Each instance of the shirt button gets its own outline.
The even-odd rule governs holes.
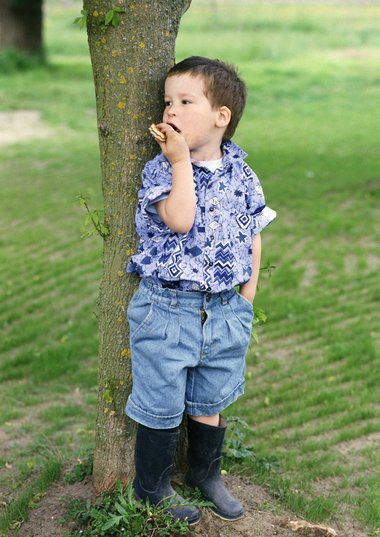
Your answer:
[[[214,240],[215,236],[214,238],[214,235],[211,235],[210,238],[210,240]]]
[[[213,266],[214,262],[213,264],[213,261],[209,261],[208,264],[210,267]]]
[[[209,302],[211,300],[211,296],[208,292],[205,297],[207,302]],[[209,287],[207,287],[206,291],[210,292],[211,290],[211,288]]]
[[[209,210],[209,212],[213,212],[214,211],[214,207],[210,207]]]

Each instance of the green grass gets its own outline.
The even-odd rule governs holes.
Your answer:
[[[374,534],[379,525],[380,412],[378,390],[380,381],[379,336],[380,268],[378,210],[380,190],[378,158],[380,7],[375,5],[319,6],[253,4],[196,2],[184,16],[177,42],[177,59],[194,53],[222,58],[237,64],[249,87],[249,103],[235,139],[249,154],[248,161],[261,178],[269,205],[278,211],[278,220],[263,233],[263,262],[277,265],[272,278],[262,277],[256,303],[268,314],[268,323],[259,330],[260,346],[253,346],[248,358],[246,392],[227,413],[243,417],[252,426],[251,441],[258,456],[274,456],[280,461],[279,473],[260,472],[254,464],[245,463],[253,478],[269,487],[273,494],[309,520],[335,522],[343,526],[350,515]],[[76,457],[92,445],[96,407],[97,327],[94,313],[101,267],[101,239],[80,240],[85,215],[76,201],[81,191],[97,209],[102,205],[93,84],[85,34],[71,24],[82,8],[79,1],[76,9],[48,4],[46,27],[48,65],[0,76],[0,110],[39,110],[44,125],[52,130],[48,137],[1,147],[2,226],[1,249],[0,425],[5,448],[0,451],[0,488],[3,500],[10,505],[26,504],[48,462]],[[0,528],[25,511],[4,510]]]

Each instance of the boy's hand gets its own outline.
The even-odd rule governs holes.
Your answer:
[[[184,136],[182,133],[178,132],[170,125],[166,123],[160,123],[155,126],[166,136],[166,141],[161,141],[155,138],[161,149],[166,158],[173,164],[183,161],[189,161],[190,157],[190,152]]]
[[[255,299],[256,289],[255,288],[249,289],[244,289],[242,285],[239,292],[241,296],[243,296],[246,301],[250,303],[253,303],[254,297]]]

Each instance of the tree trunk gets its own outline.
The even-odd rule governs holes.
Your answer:
[[[35,55],[42,55],[42,25],[43,21],[42,6],[42,0],[0,0],[0,49],[7,48],[14,48]]]
[[[127,305],[137,286],[137,278],[125,272],[125,266],[137,246],[134,222],[138,191],[143,164],[157,153],[158,148],[148,132],[149,124],[161,120],[163,105],[163,83],[167,70],[173,65],[175,41],[181,17],[192,0],[116,0],[112,3],[108,0],[84,0],[84,8],[87,13],[87,29],[95,86],[104,201],[105,221],[110,233],[104,239],[103,271],[98,304],[100,338],[99,390],[94,462],[94,485],[98,493],[113,487],[116,480],[129,481],[133,474],[134,423],[125,416],[124,408],[131,386],[131,355],[129,345],[129,328],[126,319]],[[121,23],[103,29],[106,12],[117,7],[123,9],[125,13],[119,13]]]

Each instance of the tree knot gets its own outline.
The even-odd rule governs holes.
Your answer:
[[[103,120],[101,120],[98,125],[98,128],[103,136],[107,136],[109,133],[109,129],[107,123]]]

